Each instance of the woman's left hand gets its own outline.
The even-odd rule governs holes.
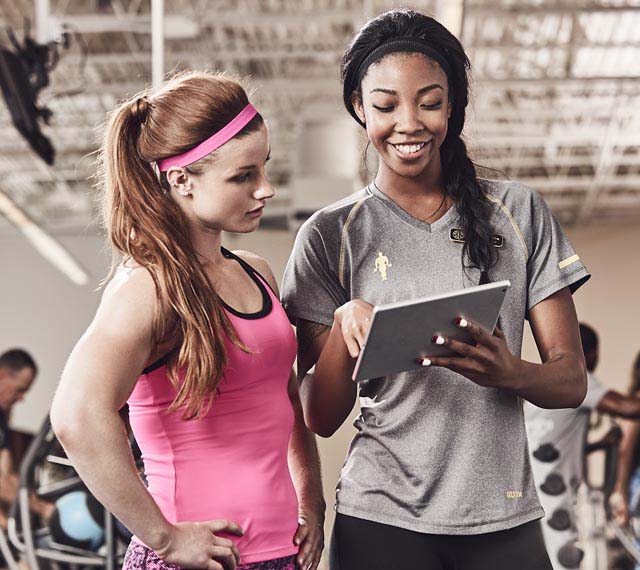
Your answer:
[[[449,338],[440,336],[430,339],[436,344],[446,346],[455,352],[459,356],[443,357],[436,356],[425,359],[423,365],[444,367],[464,376],[481,386],[508,389],[515,389],[519,376],[519,367],[521,360],[513,355],[508,348],[504,335],[500,328],[496,327],[495,332],[491,335],[474,322],[460,317],[457,321],[458,326],[468,331],[475,342],[475,346]]]
[[[320,561],[324,545],[324,510],[317,512],[314,509],[301,506],[298,518],[298,527],[294,537],[294,543],[299,546],[299,551],[296,557],[297,564],[300,570],[316,570]]]

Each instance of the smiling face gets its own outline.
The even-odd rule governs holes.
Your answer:
[[[450,106],[448,100],[448,85],[446,75],[439,65],[422,54],[394,53],[386,56],[369,68],[361,84],[362,99],[354,99],[354,106],[358,115],[365,123],[369,139],[379,153],[381,160],[379,173],[384,179],[395,178],[413,178],[425,176],[431,179],[439,179],[441,171],[439,149],[446,137]]]
[[[172,188],[172,194],[191,222],[210,229],[238,233],[247,233],[257,229],[266,202],[276,194],[267,177],[266,166],[270,153],[268,129],[263,125],[260,129],[241,138],[232,139],[221,147],[210,157],[204,159],[202,165],[195,164],[184,169],[178,167],[169,169],[167,176]]]

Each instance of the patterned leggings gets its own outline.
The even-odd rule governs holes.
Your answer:
[[[167,564],[158,557],[154,551],[138,543],[132,541],[129,546],[125,555],[123,566],[123,570],[182,570],[179,566],[172,564]],[[244,564],[237,566],[237,570],[296,570],[295,555],[267,561]]]

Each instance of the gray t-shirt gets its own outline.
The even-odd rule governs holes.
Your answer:
[[[361,413],[354,423],[356,430],[337,488],[336,510],[344,514],[422,532],[438,534],[478,534],[506,529],[543,516],[531,474],[521,399],[502,390],[482,387],[447,369],[433,367],[365,381],[359,384]],[[415,219],[372,185],[341,201],[317,212],[301,227],[284,274],[282,290],[284,306],[292,322],[303,319],[331,326],[335,309],[350,300],[359,298],[376,305],[436,294],[479,284],[480,270],[462,270],[460,224],[455,205],[431,225]],[[510,351],[520,356],[525,316],[533,306],[567,285],[574,291],[590,276],[540,196],[520,183],[481,180],[493,209],[491,225],[501,244],[498,263],[489,273],[491,281],[508,279],[512,282],[500,317]]]

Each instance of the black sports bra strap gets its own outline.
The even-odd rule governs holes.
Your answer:
[[[273,306],[273,302],[269,293],[268,289],[273,291],[267,280],[254,268],[244,260],[232,252],[221,246],[221,251],[225,257],[233,259],[239,263],[244,270],[256,284],[261,293],[263,301],[263,308],[258,312],[249,314],[240,312],[222,301],[223,305],[233,314],[240,317],[250,319],[257,319],[265,316],[269,314]],[[277,294],[275,299],[278,299]]]

